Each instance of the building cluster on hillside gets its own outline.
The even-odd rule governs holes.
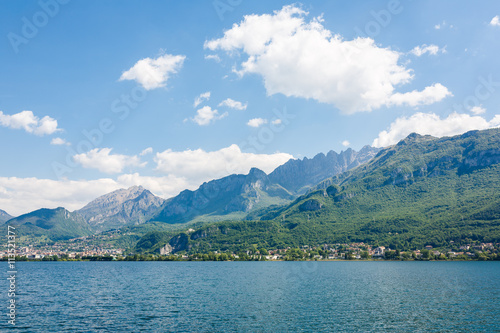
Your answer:
[[[24,257],[29,260],[41,260],[47,257],[51,257],[56,256],[60,258],[76,259],[88,256],[110,256],[114,257],[123,255],[124,249],[105,248],[86,246],[76,249],[63,246],[60,242],[50,246],[36,247],[30,246],[18,248],[15,256]],[[0,251],[0,259],[8,256],[8,251]]]
[[[405,260],[412,259],[476,259],[483,260],[500,258],[500,243],[481,243],[461,245],[454,245],[452,241],[449,248],[437,250],[430,245],[426,245],[422,250],[402,251],[382,246],[371,247],[373,246],[361,242],[346,244],[326,244],[319,246],[310,246],[306,245],[299,248],[268,249],[256,248],[241,252],[234,253],[214,251],[209,254],[188,254],[183,252],[173,255],[180,260],[211,260],[215,258],[228,258],[223,260],[344,260],[367,259],[401,259]],[[125,249],[115,248],[103,243],[89,242],[86,236],[63,242],[57,242],[53,244],[21,247],[16,250],[16,256],[25,258],[29,260],[41,260],[56,256],[62,259],[80,259],[86,257],[103,257],[124,258]],[[0,260],[8,257],[8,250],[0,250]],[[153,255],[153,258],[162,256]]]

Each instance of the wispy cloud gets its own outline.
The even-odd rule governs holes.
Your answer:
[[[193,107],[197,107],[198,106],[205,101],[207,101],[210,99],[211,93],[210,91],[203,93],[196,97],[193,104]]]
[[[141,152],[139,155],[142,156],[149,154],[151,154],[153,152],[153,148],[151,147],[149,147],[147,148],[142,151]]]
[[[215,54],[216,55],[212,54],[208,54],[210,55],[205,55],[204,58],[208,60],[213,60],[217,62],[220,62],[221,60],[219,56]]]
[[[221,102],[218,106],[223,106],[238,110],[245,110],[247,107],[247,103],[243,104],[242,102],[236,101],[230,98],[227,98],[227,99]]]
[[[413,48],[410,52],[410,53],[415,55],[415,56],[419,57],[427,53],[428,53],[432,55],[436,55],[440,52],[442,53],[446,53],[446,47],[442,48],[440,48],[436,45],[433,44],[429,45],[424,44],[421,46],[417,46]]]
[[[481,105],[477,106],[475,106],[470,108],[470,110],[474,115],[478,115],[486,113],[486,109]]]

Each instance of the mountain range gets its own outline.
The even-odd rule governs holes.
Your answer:
[[[202,225],[192,232],[174,235],[149,233],[138,242],[137,250],[157,252],[166,246],[174,251],[187,251],[202,253],[209,251],[245,251],[252,248],[282,248],[316,244],[328,244],[362,242],[374,245],[379,244],[395,249],[421,249],[424,245],[445,246],[453,243],[467,244],[473,241],[488,242],[500,242],[500,128],[481,131],[471,131],[459,136],[438,138],[412,134],[395,145],[383,149],[370,161],[351,170],[334,176],[321,182],[289,204],[257,212],[253,216],[252,221],[230,221]],[[159,240],[156,244],[151,239]]]
[[[43,209],[19,216],[15,219],[5,216],[7,223],[22,225],[21,233],[40,236],[45,233],[49,239],[55,240],[88,235],[88,230],[94,233],[152,221],[174,224],[190,222],[211,222],[223,220],[241,220],[246,218],[249,213],[276,206],[286,205],[323,179],[351,169],[368,161],[380,150],[367,146],[358,152],[349,149],[339,154],[332,151],[326,154],[318,154],[313,159],[290,160],[268,175],[257,168],[252,168],[247,175],[232,175],[219,179],[204,183],[195,191],[185,190],[175,197],[165,200],[156,196],[141,186],[134,186],[130,188],[117,190],[99,197],[75,212],[61,214],[61,208],[53,209]],[[61,228],[69,229],[67,233],[61,232]]]
[[[269,175],[254,167],[247,175],[232,175],[202,184],[196,191],[185,190],[175,197],[163,201],[141,186],[118,190],[98,198],[81,209],[71,213],[63,208],[38,210],[9,220],[7,224],[19,225],[20,235],[48,240],[65,239],[138,224],[151,227],[137,244],[140,251],[157,251],[166,246],[172,251],[246,250],[251,246],[281,247],[328,243],[362,242],[388,245],[392,248],[420,248],[425,245],[441,246],[450,242],[463,242],[469,240],[500,242],[500,128],[481,131],[473,131],[457,136],[440,138],[411,134],[397,144],[381,149],[365,147],[359,152],[348,150],[339,154],[334,153],[320,154],[311,159],[292,160],[279,167]],[[178,225],[192,231],[182,233],[175,231],[158,231],[158,225]]]
[[[356,167],[368,161],[375,156],[380,149],[366,146],[358,152],[349,149],[339,154],[331,150],[327,155],[321,153],[310,159],[291,159],[268,175],[257,168],[252,168],[248,175],[232,175],[202,184],[196,191],[184,191],[174,198],[167,200],[159,211],[153,216],[152,220],[170,223],[182,223],[192,221],[203,221],[208,222],[232,219],[242,219],[251,212],[274,205],[282,205],[290,202],[299,195],[304,193],[318,182]]]

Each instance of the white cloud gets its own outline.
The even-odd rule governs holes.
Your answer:
[[[42,208],[55,208],[62,206],[70,210],[78,209],[98,196],[120,188],[118,184],[111,179],[103,179],[86,181],[61,181],[46,179],[9,177],[0,177],[0,206],[10,214],[18,215]]]
[[[211,55],[205,55],[205,57],[204,58],[208,60],[213,60],[217,62],[220,62],[221,60],[219,56],[218,55],[214,55],[210,54]]]
[[[412,70],[398,64],[401,53],[377,46],[371,38],[357,38],[353,40],[345,40],[339,35],[335,35],[323,26],[321,17],[315,18],[307,22],[304,17],[309,14],[296,6],[291,5],[274,12],[274,14],[248,15],[241,22],[225,32],[222,38],[206,41],[204,47],[211,50],[221,50],[231,54],[244,53],[249,57],[240,64],[241,68],[234,71],[241,76],[254,73],[261,75],[268,95],[280,93],[289,96],[307,98],[334,105],[345,113],[353,113],[361,111],[370,111],[390,104],[396,87],[410,82],[413,77]]]
[[[471,108],[470,109],[471,112],[476,115],[483,114],[487,111],[486,110],[481,104],[480,106],[475,106]]]
[[[153,152],[153,148],[151,147],[149,147],[147,148],[142,151],[140,151],[142,152],[138,155],[143,156],[147,154],[151,154]]]
[[[493,17],[489,24],[492,26],[500,26],[500,18],[497,14],[495,17]]]
[[[266,119],[260,118],[254,118],[250,120],[249,120],[247,124],[248,126],[257,128],[267,123],[268,121]]]
[[[270,122],[274,125],[278,125],[282,123],[282,120],[278,118],[273,120]]]
[[[225,106],[233,109],[240,110],[245,110],[247,107],[247,103],[243,104],[242,102],[236,101],[230,98],[227,98],[227,99],[221,102],[218,106]]]
[[[22,129],[29,133],[34,134],[38,136],[50,135],[56,132],[62,131],[58,126],[58,121],[48,116],[45,116],[41,119],[34,115],[32,111],[22,111],[16,114],[12,115],[7,115],[0,111],[0,125],[6,127],[14,129]]]
[[[91,201],[100,196],[120,188],[127,188],[134,185],[141,185],[155,194],[165,199],[176,195],[185,189],[196,190],[203,182],[219,178],[235,173],[245,174],[253,167],[257,167],[268,173],[294,156],[282,153],[268,154],[259,154],[243,153],[236,144],[218,151],[206,152],[200,149],[175,152],[168,150],[156,154],[157,170],[167,175],[157,177],[143,176],[137,173],[121,174],[116,179],[108,178],[103,178],[95,180],[58,180],[31,178],[0,177],[0,208],[13,215],[20,215],[37,209],[63,207],[71,211],[81,208]]]
[[[205,92],[196,97],[194,101],[193,106],[196,107],[202,103],[202,102],[210,100],[211,92]]]
[[[441,100],[448,96],[452,96],[452,93],[445,87],[438,83],[427,87],[422,91],[415,90],[410,92],[404,93],[395,93],[388,99],[387,105],[395,105],[399,106],[406,105],[413,107],[417,107],[423,105],[427,105],[432,104]]]
[[[220,115],[216,109],[212,109],[210,106],[205,106],[198,110],[196,116],[191,120],[193,121],[198,124],[198,125],[203,126],[210,124],[210,123],[223,118],[225,117],[229,114],[226,112]]]
[[[429,45],[424,44],[421,46],[417,46],[413,48],[410,52],[411,53],[418,57],[422,56],[426,53],[428,53],[432,55],[437,55],[439,51],[440,52],[442,53],[446,53],[446,48],[440,48],[436,45],[433,44]]]
[[[344,140],[342,143],[343,146],[346,147],[350,146],[350,142],[348,140]]]
[[[16,216],[42,208],[51,208],[64,207],[71,211],[79,209],[91,201],[100,196],[121,188],[127,188],[134,185],[141,185],[156,195],[166,199],[176,195],[181,191],[193,185],[183,178],[174,176],[146,177],[135,173],[119,175],[117,179],[105,178],[94,180],[58,180],[31,178],[0,177],[0,208],[5,210],[10,214]]]
[[[63,139],[59,137],[55,137],[57,138],[53,138],[50,143],[52,145],[69,145],[67,146],[72,145],[64,139]]]
[[[148,90],[165,87],[167,82],[171,75],[177,73],[181,68],[186,57],[183,55],[174,55],[166,54],[155,59],[149,58],[145,58],[138,61],[133,67],[128,70],[123,72],[119,80],[121,81],[126,80],[134,80],[140,84],[141,84],[144,89]]]
[[[417,113],[408,118],[404,117],[398,118],[392,123],[387,131],[380,132],[377,138],[373,141],[372,146],[377,147],[385,147],[396,143],[410,134],[414,132],[423,135],[431,135],[437,137],[457,135],[472,130],[481,130],[500,126],[500,115],[498,115],[489,122],[485,119],[479,116],[471,116],[467,114],[452,113],[446,118],[442,119],[437,115],[433,113]]]
[[[110,154],[112,149],[110,148],[96,148],[85,153],[74,155],[73,158],[75,162],[80,164],[85,168],[89,168],[96,169],[102,172],[110,174],[122,172],[125,167],[140,167],[145,166],[146,162],[142,164],[137,156],[131,156],[116,154]]]
[[[439,30],[441,28],[441,24],[437,24],[433,27],[437,30]]]
[[[201,149],[191,150],[176,152],[169,149],[160,153],[156,153],[155,162],[158,164],[156,170],[166,174],[189,179],[190,184],[196,184],[197,186],[203,182],[223,177],[234,173],[245,174],[253,167],[257,167],[267,173],[271,172],[278,166],[284,163],[294,156],[284,153],[265,154],[243,153],[237,145],[234,144],[230,146],[216,151],[208,152]]]

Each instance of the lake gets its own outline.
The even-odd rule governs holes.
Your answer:
[[[275,332],[500,332],[500,262],[22,262],[17,264],[17,323],[12,332]],[[3,333],[11,325],[7,325],[7,279],[3,278],[0,285],[1,302],[3,311],[0,329]],[[7,262],[4,263],[4,275],[7,276]]]

